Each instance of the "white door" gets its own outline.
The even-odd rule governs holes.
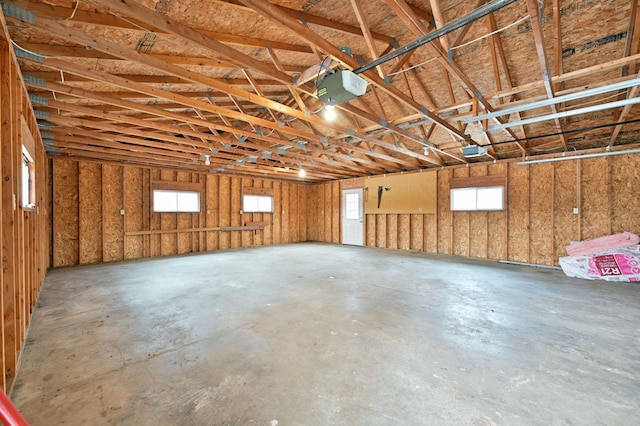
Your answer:
[[[342,223],[343,233],[342,231],[343,244],[362,246],[364,245],[364,211],[363,188],[355,189],[343,190],[342,201]]]

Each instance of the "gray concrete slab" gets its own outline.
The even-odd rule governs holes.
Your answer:
[[[640,285],[586,281],[565,277],[561,272],[419,253],[309,243],[53,270],[48,274],[32,320],[12,397],[32,425],[405,425],[565,425],[636,425],[640,403]]]

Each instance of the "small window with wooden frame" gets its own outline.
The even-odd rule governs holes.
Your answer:
[[[483,176],[481,177],[475,177],[455,178],[450,181],[450,207],[452,211],[500,211],[505,209],[505,196],[506,178],[503,176]]]
[[[22,157],[21,196],[21,205],[24,210],[34,210],[36,206],[35,176],[35,164],[32,157],[23,145]]]
[[[243,213],[273,213],[274,209],[274,191],[270,188],[265,188],[243,187],[242,208]]]
[[[30,210],[32,211],[36,209],[36,178],[35,173],[36,169],[35,160],[35,141],[28,125],[24,117],[21,117],[22,156],[21,167],[21,176],[20,189],[21,197],[20,204],[23,210]]]
[[[152,184],[152,204],[154,213],[199,213],[201,210],[200,196],[204,186],[200,183],[165,181],[154,181]]]

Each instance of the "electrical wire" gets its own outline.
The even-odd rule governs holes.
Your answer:
[[[393,73],[387,74],[387,76],[392,76],[404,73],[416,68],[423,66],[438,59],[439,58],[432,58],[430,59],[425,61],[421,63],[411,66],[411,67],[400,70]]]
[[[74,9],[72,13],[69,17],[62,20],[57,20],[57,22],[65,22],[73,19],[78,9],[79,3],[80,5],[80,0],[76,0],[76,3]]]
[[[322,60],[319,66],[319,67],[315,82],[315,86],[316,88],[318,87],[320,75],[323,68],[324,62],[328,59],[330,59],[329,63],[327,66],[327,68],[329,68],[331,64],[332,60],[329,56],[325,56]]]
[[[24,48],[19,45],[13,40],[12,39],[10,40],[13,45],[19,49],[35,56],[36,56],[47,59],[48,58],[54,58],[51,56],[49,56],[34,52],[28,49]]]
[[[488,37],[506,30],[530,18],[529,15],[527,15],[521,18],[514,22],[504,27],[470,41],[460,45],[452,47],[448,50],[454,50],[459,49],[466,46],[474,43]]]

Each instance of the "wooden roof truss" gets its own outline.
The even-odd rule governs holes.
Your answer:
[[[360,74],[370,85],[365,95],[339,106],[336,121],[324,119],[324,106],[315,96],[315,84],[323,75],[336,69],[355,70],[490,3],[484,0],[471,3],[445,0],[358,0],[342,1],[192,0],[188,2],[137,0],[2,0],[3,12],[23,75],[42,126],[49,154],[106,161],[307,181],[319,181],[502,159],[521,159],[579,151],[623,149],[636,143],[638,109],[632,102],[604,113],[565,118],[562,111],[606,101],[612,96],[591,97],[508,114],[498,114],[504,109],[637,78],[640,40],[638,1],[614,1],[608,6],[520,0]],[[488,155],[476,158],[463,157],[461,147],[483,145]],[[638,97],[637,84],[615,94],[619,100]],[[553,117],[540,123],[517,125],[518,121],[541,115]],[[601,18],[605,24],[590,29],[579,22]],[[616,10],[617,20],[606,21],[606,14]],[[298,177],[298,169],[306,170],[306,178]]]

